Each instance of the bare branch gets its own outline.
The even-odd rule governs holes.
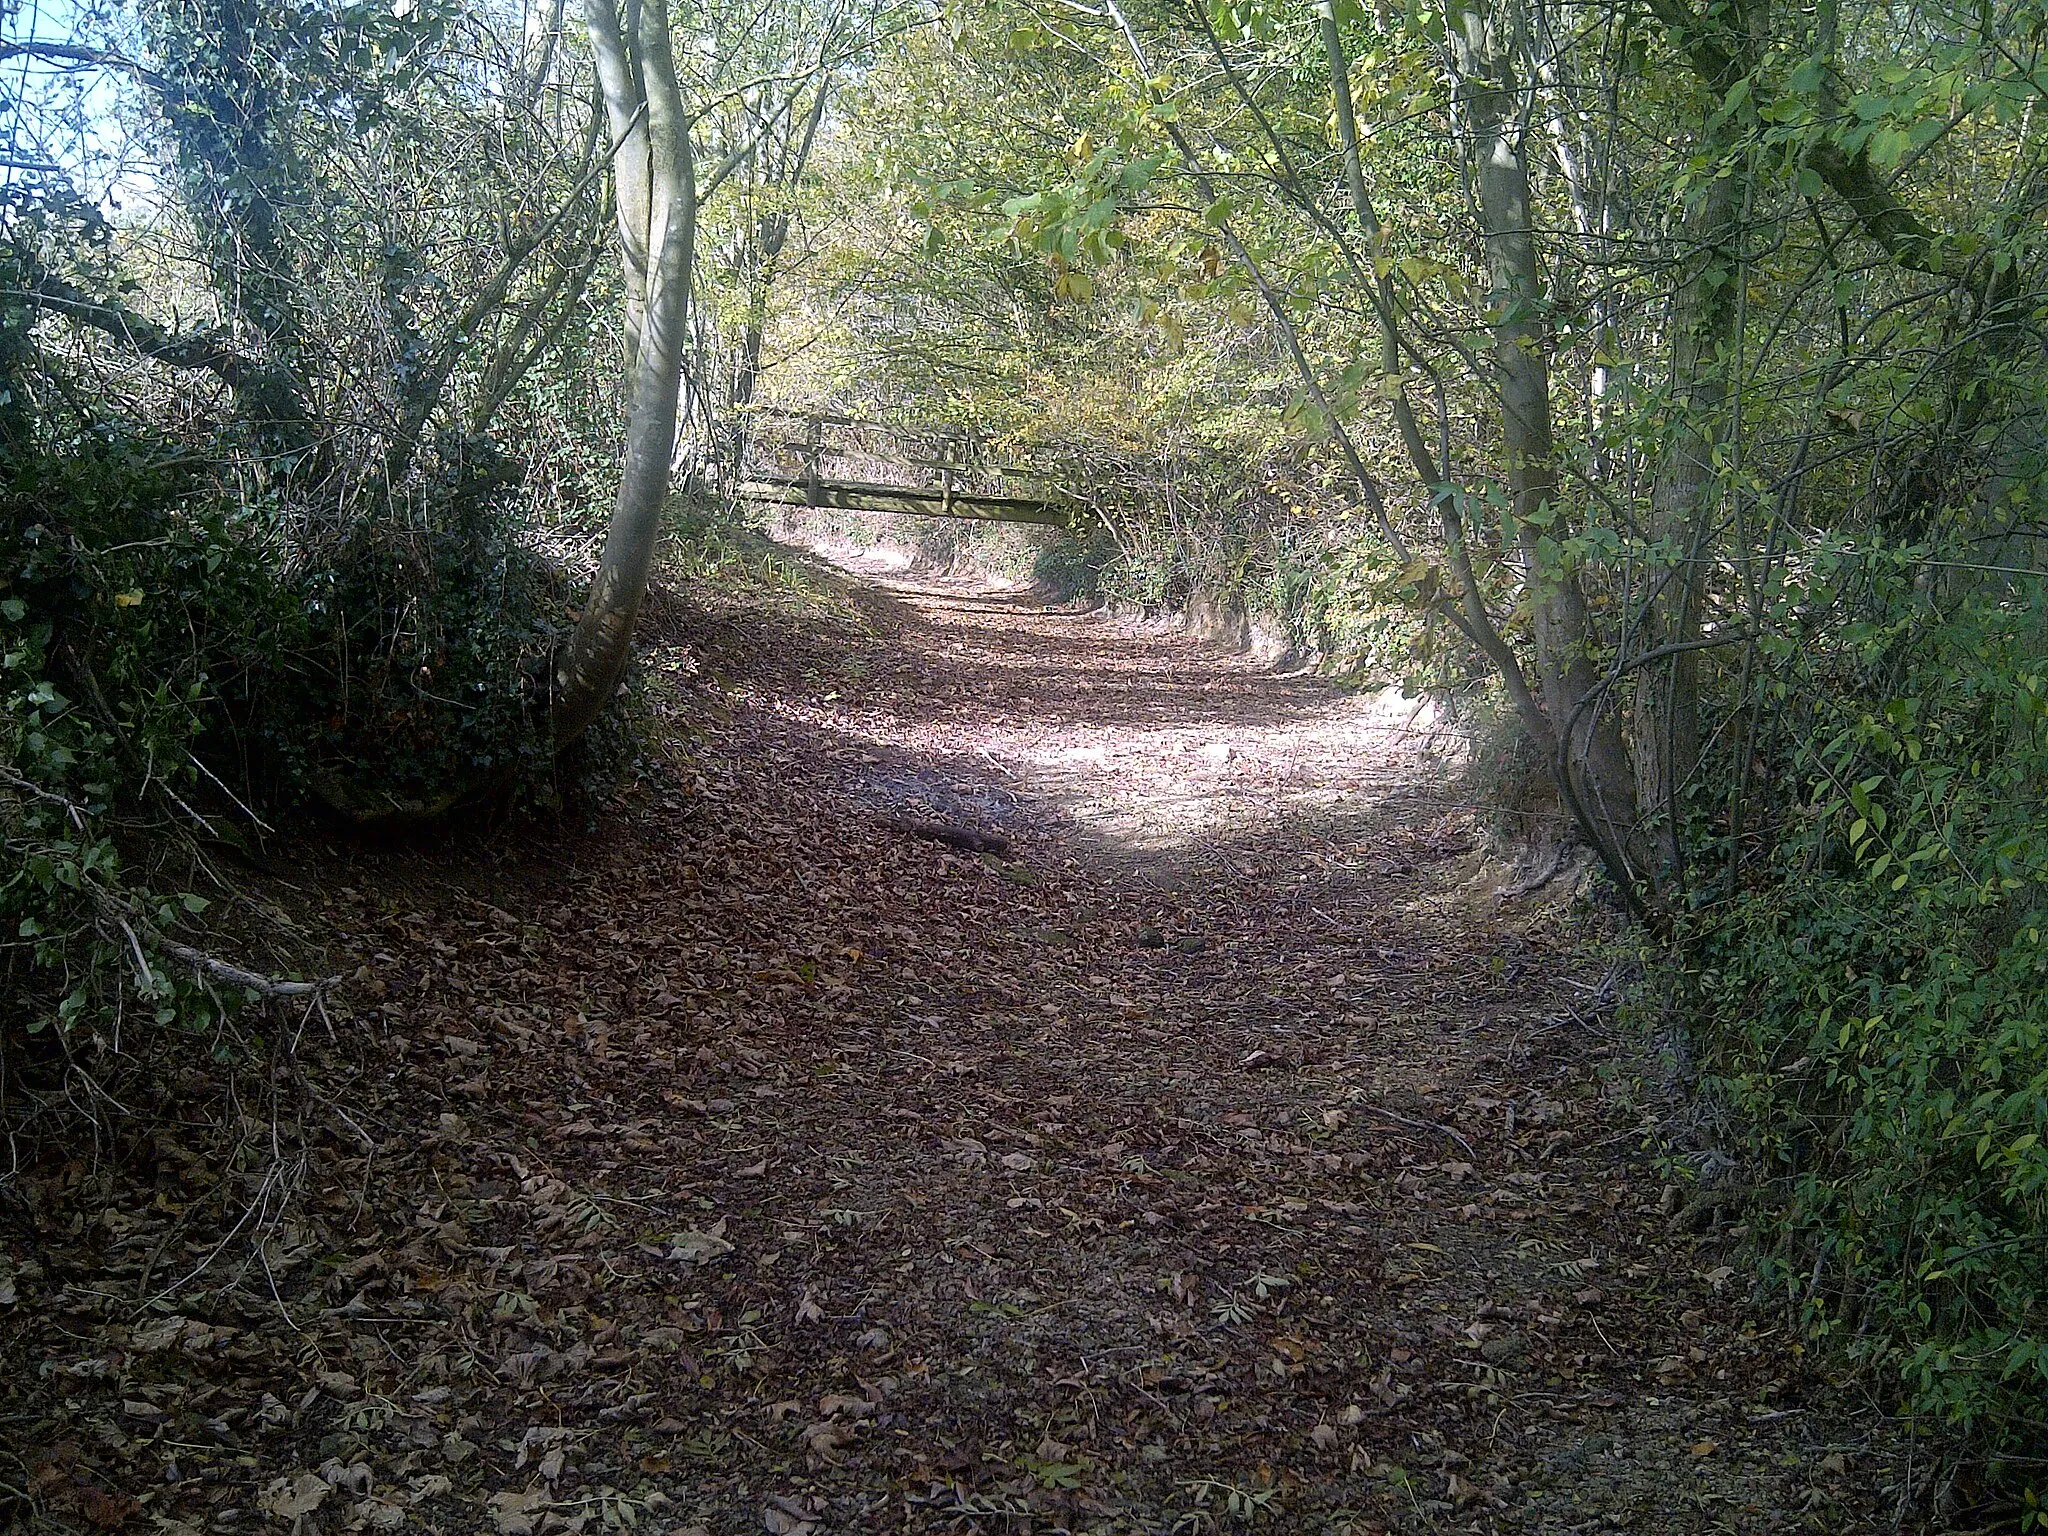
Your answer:
[[[0,41],[0,62],[19,57],[77,68],[97,68],[125,74],[154,91],[167,92],[171,86],[165,77],[117,51],[50,42],[30,41]]]
[[[221,983],[255,992],[267,998],[299,997],[320,993],[340,982],[339,976],[308,982],[278,980],[246,969],[193,948],[158,936],[157,945],[164,952],[194,970]]]

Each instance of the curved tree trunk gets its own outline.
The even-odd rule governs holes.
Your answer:
[[[663,0],[629,6],[630,34],[622,29],[615,0],[585,0],[586,15],[600,85],[615,141],[621,143],[614,176],[625,287],[630,402],[622,477],[600,562],[579,621],[556,656],[553,677],[552,729],[558,750],[576,741],[611,698],[630,658],[632,634],[645,589],[671,478],[696,231],[697,193],[688,126],[680,98]]]
[[[1527,119],[1510,47],[1526,30],[1491,12],[1488,0],[1448,0],[1446,33],[1456,99],[1466,136],[1490,276],[1489,304],[1505,478],[1516,523],[1543,705],[1556,745],[1555,778],[1576,821],[1621,889],[1637,900],[1640,873],[1632,853],[1637,818],[1633,778],[1617,718],[1595,665],[1593,623],[1576,571],[1553,552],[1570,533],[1558,484],[1550,409],[1549,324],[1534,228],[1527,155]]]

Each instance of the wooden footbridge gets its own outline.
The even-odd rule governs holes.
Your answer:
[[[992,462],[985,441],[952,429],[915,429],[840,415],[794,412],[756,407],[749,414],[751,426],[733,493],[740,499],[761,503],[916,516],[1034,524],[1074,529],[1093,523],[1095,515],[1087,505],[1063,495],[1022,468]]]

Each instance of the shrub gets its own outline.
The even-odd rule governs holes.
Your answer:
[[[1707,1071],[1738,1116],[1764,1182],[1762,1208],[1779,1240],[1769,1273],[1819,1329],[1897,1374],[1909,1411],[1978,1436],[1996,1455],[2019,1450],[2048,1420],[2048,894],[2048,617],[2038,590],[1978,590],[1938,607],[1915,582],[1912,554],[1870,557],[1859,572],[1871,596],[1829,647],[1785,640],[1776,647],[1787,768],[1801,793],[1780,819],[1766,870],[1729,908],[1695,916],[1677,951],[1690,957],[1682,982]],[[1842,622],[1826,601],[1809,610],[1815,622]],[[1835,582],[1810,595],[1833,600]]]
[[[1053,598],[1064,601],[1097,597],[1104,570],[1115,562],[1119,552],[1113,535],[1098,526],[1083,536],[1062,530],[1051,530],[1039,544],[1031,561],[1032,582]]]
[[[243,526],[166,464],[176,461],[150,445],[103,438],[8,457],[0,490],[0,678],[6,702],[0,737],[1,926],[7,938],[10,1054],[29,1035],[117,1041],[129,1019],[202,1027],[226,1004],[162,951],[160,939],[206,902],[180,890],[171,828],[214,830],[195,805],[212,803],[197,752],[225,728],[224,698],[252,696],[288,610]]]
[[[502,794],[549,806],[560,799],[547,700],[547,664],[569,613],[570,586],[521,525],[512,500],[518,469],[485,444],[470,441],[415,493],[388,514],[360,519],[330,557],[312,563],[292,581],[304,624],[285,663],[296,682],[264,716],[264,735],[284,778],[358,823],[425,823],[467,803]]]

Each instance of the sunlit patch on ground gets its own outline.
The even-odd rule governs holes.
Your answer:
[[[1410,730],[1393,704],[955,584],[857,592],[858,621],[698,593],[666,618],[652,669],[661,717],[691,735],[594,835],[506,836],[478,851],[327,850],[274,888],[349,980],[335,1037],[303,1040],[304,1094],[221,1158],[136,1146],[95,1174],[52,1164],[21,1180],[46,1253],[9,1271],[13,1444],[45,1506],[111,1527],[149,1515],[168,1536],[277,1529],[705,1533],[1038,1532],[1831,1531],[1867,1528],[1875,1434],[1745,1301],[1733,1233],[1686,1228],[1644,1148],[1660,1113],[1578,932],[1555,923],[1511,931],[1442,898],[1473,844],[1454,785],[1455,738]],[[1002,832],[1009,857],[964,852],[891,827],[907,815]],[[258,1263],[235,1225],[283,1170],[296,1194],[287,1221],[262,1215]],[[197,1276],[151,1306],[163,1267]]]

